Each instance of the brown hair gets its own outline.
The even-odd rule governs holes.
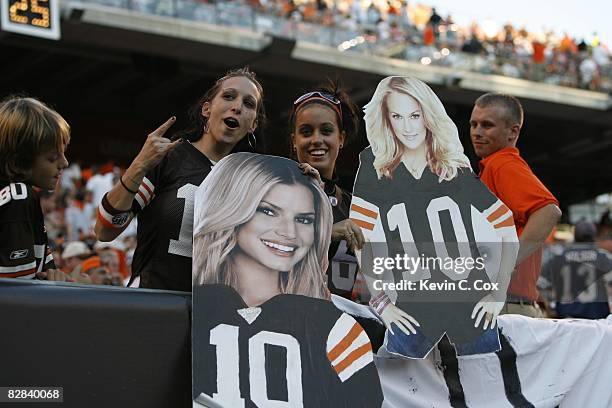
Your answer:
[[[188,116],[190,123],[185,129],[181,130],[173,135],[172,140],[183,138],[192,142],[199,140],[203,135],[208,119],[202,116],[202,107],[204,103],[212,101],[220,90],[224,81],[230,78],[237,77],[244,77],[251,81],[256,87],[259,93],[259,98],[257,101],[257,108],[256,119],[258,123],[256,133],[264,127],[266,119],[265,109],[263,101],[264,97],[263,88],[261,84],[258,80],[255,73],[247,67],[235,69],[229,71],[222,77],[216,80],[215,84],[205,92],[198,102],[191,107],[188,112]]]
[[[11,96],[0,102],[0,177],[5,178],[10,181],[22,181],[26,179],[38,155],[46,150],[57,149],[60,153],[70,141],[70,127],[61,115],[37,99],[27,97]]]
[[[328,94],[336,98],[340,103],[340,110],[343,117],[339,117],[336,111],[336,116],[338,120],[338,126],[340,131],[344,131],[346,136],[345,146],[356,137],[359,129],[359,123],[358,108],[351,99],[347,92],[343,89],[342,84],[339,79],[332,80],[328,78],[327,83],[314,89],[316,91]],[[289,134],[295,133],[295,129],[297,112],[307,106],[316,103],[326,106],[332,105],[330,101],[329,105],[319,99],[313,99],[300,104],[297,109],[293,108],[289,117]],[[292,141],[290,140],[290,147],[292,147]]]

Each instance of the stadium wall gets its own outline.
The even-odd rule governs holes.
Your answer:
[[[3,329],[0,338],[0,385],[4,387],[63,387],[63,403],[44,403],[45,407],[79,408],[86,407],[191,407],[191,362],[190,315],[191,297],[188,293],[72,285],[50,282],[0,279],[0,319]]]

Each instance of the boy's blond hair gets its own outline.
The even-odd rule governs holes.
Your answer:
[[[0,177],[9,181],[22,181],[26,180],[37,156],[42,153],[55,148],[59,152],[63,152],[70,139],[70,127],[61,115],[38,100],[33,98],[12,96],[5,99],[0,103]]]

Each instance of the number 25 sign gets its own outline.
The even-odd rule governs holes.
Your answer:
[[[1,8],[0,12],[1,16],[1,28],[6,31],[45,38],[59,40],[60,38],[59,15],[59,0],[0,0]]]

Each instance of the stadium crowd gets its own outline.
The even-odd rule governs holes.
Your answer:
[[[364,7],[364,2],[346,0],[335,2],[326,2],[322,0],[299,2],[281,0],[273,1],[252,2],[256,10],[281,16],[288,19],[334,27],[354,33],[356,38],[362,37],[365,50],[384,55],[391,55],[413,61],[475,71],[487,74],[494,74],[592,90],[612,91],[612,70],[610,51],[595,35],[590,40],[573,38],[568,32],[561,35],[548,31],[542,34],[530,32],[524,28],[515,27],[511,23],[498,27],[488,22],[473,22],[469,27],[457,25],[450,14],[444,18],[437,13],[436,9],[403,1],[375,1]],[[342,50],[350,49],[355,42],[346,41],[338,47]]]
[[[553,31],[533,32],[509,22],[502,27],[490,21],[475,21],[468,26],[458,25],[450,14],[442,18],[434,8],[418,3],[405,0],[383,0],[365,1],[343,0],[247,0],[225,1],[190,0],[173,3],[167,0],[143,0],[130,3],[130,7],[155,14],[163,14],[220,25],[242,26],[249,29],[333,46],[342,51],[362,52],[462,70],[526,79],[551,84],[612,93],[612,67],[610,45],[603,43],[595,32],[588,38],[580,38],[568,33],[559,34]],[[115,4],[117,0],[93,0],[98,2]]]
[[[112,188],[122,170],[110,163],[100,166],[82,166],[74,162],[63,172],[57,189],[52,192],[41,192],[41,203],[45,219],[45,223],[56,266],[77,282],[123,286],[128,282],[131,270],[131,261],[136,245],[136,221],[118,238],[108,244],[97,240],[94,231],[96,216],[96,210],[106,192]]]
[[[561,35],[548,31],[542,34],[530,32],[524,28],[515,27],[511,23],[498,27],[488,22],[474,22],[469,27],[457,25],[450,14],[444,18],[437,13],[436,9],[403,1],[374,1],[364,8],[364,2],[346,0],[334,2],[316,0],[297,3],[291,0],[261,1],[251,1],[255,9],[299,22],[314,23],[353,32],[357,41],[346,41],[340,45],[339,49],[361,48],[371,52],[419,62],[531,80],[552,84],[612,92],[612,70],[610,49],[598,39],[596,33],[590,40],[574,38],[568,33]]]

